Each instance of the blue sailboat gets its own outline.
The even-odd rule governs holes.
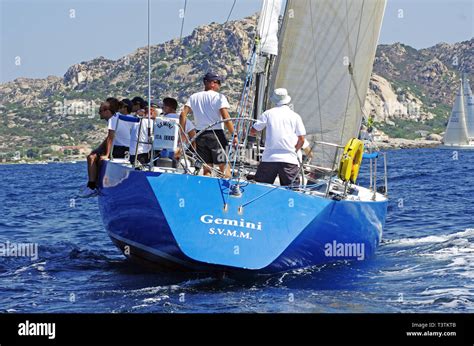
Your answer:
[[[149,166],[137,166],[122,159],[105,160],[101,166],[99,184],[99,207],[105,228],[113,242],[131,259],[169,269],[214,272],[240,272],[271,274],[343,260],[364,260],[373,256],[381,240],[388,204],[385,172],[384,190],[377,186],[378,153],[363,154],[363,143],[357,139],[362,123],[364,104],[386,1],[370,0],[337,0],[331,1],[303,0],[288,0],[279,23],[281,0],[264,0],[253,51],[250,58],[237,118],[233,119],[239,132],[240,145],[227,152],[232,177],[199,175],[202,163],[188,151],[175,168],[158,157]],[[293,107],[301,116],[307,128],[311,152],[302,157],[300,168],[301,182],[292,186],[258,183],[251,179],[260,159],[263,143],[248,136],[250,126],[267,104],[268,91],[280,87],[286,87],[294,99]],[[370,168],[370,183],[368,187],[356,185],[360,165],[364,169]],[[152,141],[165,127],[168,131],[172,126],[155,126]],[[156,149],[169,149],[161,140],[151,144]],[[363,155],[367,158],[368,165],[361,163]],[[169,145],[175,149],[175,141]]]

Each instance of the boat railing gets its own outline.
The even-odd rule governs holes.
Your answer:
[[[239,145],[234,148],[231,144],[228,151],[224,151],[227,163],[233,163],[232,170],[236,170],[235,163],[236,157],[240,150],[244,149],[251,126],[257,120],[243,117],[238,117],[234,118],[222,119],[213,123],[208,125],[205,129],[201,130],[193,137],[189,138],[186,132],[179,126],[183,135],[184,141],[180,141],[181,147],[186,164],[185,171],[190,172],[187,166],[187,158],[186,148],[191,148],[193,143],[206,131],[210,130],[218,124],[225,123],[230,121],[235,122],[235,131],[239,140]],[[363,158],[369,161],[369,188],[373,193],[372,199],[375,200],[377,192],[382,193],[386,196],[388,195],[388,182],[386,152],[377,152],[375,153],[365,153]],[[312,141],[312,145],[311,150],[315,145],[322,146],[336,147],[332,168],[316,165],[310,162],[311,157],[307,157],[301,164],[299,174],[302,178],[303,188],[306,177],[305,170],[310,171],[316,171],[323,174],[322,179],[327,180],[327,187],[325,193],[326,197],[329,195],[334,178],[337,176],[338,170],[337,160],[341,150],[345,147],[339,144],[321,141]],[[383,186],[378,186],[377,166],[379,158],[383,158],[383,167],[384,171],[383,178]],[[121,121],[125,121],[140,122],[139,126],[142,126],[140,119],[120,115],[117,124],[117,129]],[[153,135],[150,141],[143,142],[143,144],[149,144],[153,147]],[[221,175],[221,172],[214,168],[210,167],[217,175]],[[141,143],[138,136],[136,146]],[[202,160],[199,156],[195,156],[195,160]],[[137,159],[132,165],[136,167]],[[196,151],[191,154],[197,155]],[[111,160],[113,160],[112,152],[111,154]],[[235,155],[231,160],[232,154]],[[153,160],[150,164],[153,166]],[[187,146],[183,143],[186,142]]]
[[[312,142],[311,151],[315,145],[332,147],[336,149],[334,155],[333,163],[332,164],[332,168],[315,165],[307,162],[302,162],[301,166],[304,173],[304,168],[306,168],[313,171],[317,171],[324,174],[323,179],[327,181],[327,185],[325,193],[325,197],[328,197],[330,192],[333,179],[337,174],[337,159],[339,156],[339,151],[345,147],[338,144],[322,141],[313,140]]]
[[[373,153],[365,153],[362,159],[369,160],[369,189],[373,192],[372,200],[376,201],[376,193],[382,193],[386,198],[388,195],[388,179],[387,160],[385,152],[375,152]],[[383,157],[383,167],[384,171],[383,176],[383,186],[378,186],[378,178],[377,174],[378,160]]]
[[[376,193],[382,193],[386,198],[388,195],[388,177],[386,153],[384,152],[370,152],[363,155],[364,160],[369,160],[369,190],[373,192],[372,200],[376,200]],[[303,170],[316,171],[324,174],[322,179],[327,180],[326,197],[328,197],[331,190],[331,186],[333,183],[333,178],[337,176],[338,170],[337,160],[339,156],[339,151],[345,147],[334,143],[319,141],[313,141],[313,145],[316,144],[323,146],[327,146],[336,148],[332,168],[320,166],[311,163],[303,162],[302,167]],[[378,180],[379,180],[377,168],[380,159],[383,159],[383,185],[378,186]]]
[[[210,124],[205,128],[199,131],[194,137],[189,139],[190,142],[194,142],[204,131],[212,130],[213,127],[222,123],[225,123],[230,121],[235,122],[233,121],[239,122],[243,122],[243,123],[247,122],[252,123],[257,121],[258,120],[248,118],[240,117],[235,117],[237,118],[232,118],[222,119]],[[234,131],[244,131],[240,128],[240,124],[238,124],[238,129]]]
[[[239,144],[238,146],[229,145],[227,152],[225,148],[221,148],[223,152],[226,157],[227,164],[232,164],[232,170],[236,169],[235,168],[235,164],[239,154],[243,148],[245,148],[247,142],[247,138],[250,132],[251,124],[257,121],[251,118],[241,117],[235,117],[233,118],[221,119],[210,124],[203,129],[198,131],[194,137],[190,138],[184,132],[184,137],[186,142],[188,143],[189,147],[206,131],[212,130],[215,126],[220,124],[224,124],[228,122],[234,122],[234,133],[236,133]],[[213,167],[208,167],[212,171],[219,176],[221,172]],[[203,165],[206,165],[196,152],[193,153],[199,161],[200,160]]]

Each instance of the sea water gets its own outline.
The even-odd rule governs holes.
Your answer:
[[[356,313],[365,312],[473,312],[474,306],[474,152],[430,149],[388,151],[390,205],[382,242],[375,257],[362,261],[342,262],[255,279],[218,278],[208,275],[158,273],[129,263],[112,243],[103,228],[96,199],[76,199],[75,194],[86,181],[86,164],[0,165],[0,243],[11,252],[0,254],[0,312],[277,312]],[[367,184],[367,174],[363,171],[360,183]],[[379,167],[379,179],[383,173]]]

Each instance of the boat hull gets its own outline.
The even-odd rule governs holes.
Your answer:
[[[228,180],[180,174],[137,171],[116,163],[105,162],[101,169],[99,206],[105,228],[115,244],[130,258],[165,268],[200,271],[241,271],[268,274],[313,266],[341,260],[364,260],[373,256],[381,239],[387,208],[387,201],[367,202],[330,199],[296,192],[282,188],[264,184],[250,184],[242,186],[240,196],[233,196],[230,192]]]

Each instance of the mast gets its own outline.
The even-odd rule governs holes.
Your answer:
[[[150,0],[147,0],[147,35],[148,57],[148,141],[151,142],[150,162],[151,166],[149,167],[153,167],[154,157],[154,153],[152,133],[151,124],[151,58],[150,35]]]

